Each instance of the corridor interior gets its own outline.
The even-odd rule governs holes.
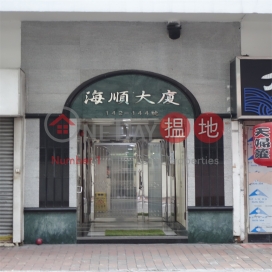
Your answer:
[[[87,162],[78,165],[77,190],[77,237],[86,239],[116,235],[114,231],[122,231],[124,236],[129,235],[125,231],[139,231],[150,230],[149,234],[144,233],[135,235],[155,235],[154,230],[160,230],[163,236],[183,236],[187,234],[186,227],[186,199],[185,146],[184,142],[172,144],[165,141],[160,137],[159,120],[121,120],[117,125],[115,120],[95,119],[81,122],[80,133],[77,140],[78,144],[78,157]],[[103,129],[99,128],[103,124]]]

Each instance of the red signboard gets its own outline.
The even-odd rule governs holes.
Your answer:
[[[253,127],[253,159],[256,164],[264,166],[272,166],[272,122],[269,122],[265,123],[259,124]]]

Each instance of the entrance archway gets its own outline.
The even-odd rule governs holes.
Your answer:
[[[122,228],[136,229],[157,228],[166,230],[170,226],[174,229],[185,227],[184,214],[186,207],[185,198],[186,192],[185,161],[186,147],[185,143],[177,144],[169,144],[162,139],[159,130],[159,122],[167,114],[171,112],[180,112],[188,118],[194,119],[201,113],[199,105],[194,96],[181,84],[165,76],[149,72],[130,70],[109,73],[95,77],[81,84],[68,98],[65,105],[76,112],[81,121],[78,139],[78,156],[82,159],[92,163],[81,165],[78,169],[78,228],[83,236],[91,236],[103,233],[109,228],[109,224],[115,228],[123,222]],[[181,227],[177,227],[176,222],[179,222]],[[172,231],[173,235],[179,233]],[[172,233],[170,228],[167,233]]]
[[[132,108],[130,113],[126,115],[116,115],[115,118],[122,118],[127,117],[138,118],[131,112],[134,110],[144,109],[140,104],[136,105],[140,95],[142,95],[142,91],[145,91],[145,95],[152,94],[154,104],[146,104],[151,111],[153,109],[158,111],[158,107],[163,110],[159,112],[158,117],[163,117],[166,112],[179,111],[188,117],[186,118],[195,118],[202,113],[199,104],[193,94],[184,86],[178,82],[166,76],[151,72],[135,70],[123,70],[100,75],[86,81],[77,87],[66,100],[65,107],[73,108],[76,111],[80,118],[109,118],[106,112],[101,112],[101,110],[105,109],[105,104],[107,104],[108,115],[111,111],[120,110],[120,106],[126,105]],[[135,93],[131,104],[121,103],[118,106],[107,103],[112,98],[111,102],[113,102],[113,97],[111,97],[111,93],[123,92],[128,91],[128,94]],[[88,99],[91,99],[94,90],[107,94],[108,101],[104,99],[99,103],[95,104],[95,107],[90,107],[86,108],[87,104],[91,104],[89,100],[85,104],[86,97],[86,93],[89,92]],[[166,104],[163,100],[159,103],[161,99],[162,93],[166,92],[170,90],[177,93],[178,101],[174,101],[180,105],[170,103]],[[140,116],[140,118],[146,118],[146,116]],[[151,102],[151,97],[147,97]],[[64,109],[63,113],[67,113]]]

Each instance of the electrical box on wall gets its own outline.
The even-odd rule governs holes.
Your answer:
[[[0,69],[0,116],[6,116],[8,117],[23,116],[25,112],[25,75],[23,71],[19,69]]]
[[[230,65],[230,86],[231,108],[232,119],[271,119],[272,113],[272,58],[264,58],[260,59],[247,57],[236,57],[234,61]]]

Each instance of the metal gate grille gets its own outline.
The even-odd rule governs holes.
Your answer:
[[[148,166],[149,170],[148,175],[148,209],[149,217],[162,217],[162,162],[161,147],[161,143],[149,143],[148,146]]]
[[[135,144],[104,144],[102,145],[95,145],[95,152],[96,158],[95,177],[94,185],[95,197],[102,199],[104,194],[104,201],[106,201],[106,208],[99,210],[95,208],[95,218],[99,217],[116,218],[125,220],[136,219],[137,215],[136,188],[136,179],[134,167],[134,159]],[[97,199],[97,203],[103,201]]]
[[[0,118],[0,240],[4,240],[9,238],[12,234],[13,228],[12,229],[13,221],[13,160],[14,138],[14,122],[13,118]]]

